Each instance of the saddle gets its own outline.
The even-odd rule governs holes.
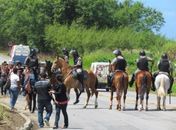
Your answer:
[[[163,74],[169,77],[169,74],[166,72],[160,71],[158,74],[158,75]]]
[[[88,78],[88,74],[86,70],[84,70],[81,72],[74,70],[73,70],[71,74],[73,75],[71,76],[75,79],[78,79],[80,74],[82,76],[83,76],[84,81],[85,80]]]

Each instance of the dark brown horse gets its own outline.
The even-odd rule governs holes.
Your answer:
[[[112,81],[111,89],[110,104],[110,109],[112,109],[113,99],[113,92],[116,92],[117,98],[116,96],[117,102],[117,110],[119,110],[120,112],[121,108],[121,98],[123,93],[123,110],[125,110],[125,103],[126,97],[128,86],[128,74],[126,72],[120,71],[115,71],[114,74]],[[114,70],[114,66],[110,64],[109,66],[109,70],[112,71]]]
[[[75,103],[77,103],[79,101],[79,97],[81,93],[78,92],[79,88],[81,84],[80,83],[77,79],[73,78],[72,71],[72,67],[68,65],[64,59],[60,57],[57,57],[55,61],[54,61],[51,69],[52,71],[58,69],[60,69],[62,74],[63,74],[64,78],[64,83],[67,88],[68,95],[70,93],[70,89],[73,88],[74,88],[74,89],[76,93],[76,99]],[[96,90],[98,83],[98,81],[96,75],[91,71],[86,71],[87,79],[84,80],[84,86],[86,90],[87,94],[87,98],[86,103],[84,106],[84,108],[86,108],[88,104],[90,96],[94,94],[95,94],[96,98],[95,99],[95,108],[99,107],[98,106],[97,100],[98,96],[98,91]]]
[[[142,109],[143,111],[143,104],[144,96],[146,93],[146,105],[145,109],[148,110],[148,104],[149,94],[151,86],[152,80],[151,74],[147,71],[139,71],[136,75],[135,79],[136,91],[136,101],[135,110],[137,110],[137,109],[141,111]],[[140,97],[140,105],[138,109],[138,100]]]

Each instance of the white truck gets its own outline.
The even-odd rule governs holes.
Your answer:
[[[91,65],[91,69],[96,76],[97,76],[99,84],[98,89],[106,89],[104,90],[109,91],[109,88],[107,82],[107,77],[109,73],[109,62],[93,62]]]

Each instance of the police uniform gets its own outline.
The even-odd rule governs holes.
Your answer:
[[[77,51],[75,50],[71,50],[70,52],[73,56],[74,67],[73,72],[74,73],[76,73],[78,79],[81,84],[80,89],[81,92],[84,92],[84,86],[83,79],[84,81],[83,77],[84,79],[83,74],[83,65],[82,60]]]
[[[159,62],[158,61],[158,66],[159,72],[154,73],[153,76],[153,83],[154,85],[154,81],[156,77],[159,73],[163,73],[167,75],[169,77],[170,81],[170,87],[168,91],[168,93],[172,93],[172,91],[171,91],[174,80],[172,76],[171,77],[171,72],[172,68],[171,63],[168,58],[167,55],[168,54],[163,54]],[[155,88],[154,88],[151,90],[155,91]]]
[[[139,59],[137,59],[136,63],[137,67],[137,71],[136,69],[135,73],[132,74],[132,77],[129,83],[130,87],[132,87],[133,83],[134,83],[136,74],[140,71],[149,71],[149,66],[148,68],[149,64],[148,63],[149,61],[153,63],[153,60],[149,57],[146,56],[145,51],[142,51],[138,54],[140,55]]]
[[[38,69],[39,65],[37,56],[36,56],[35,52],[33,52],[26,58],[25,62],[25,66],[26,65],[32,69],[35,77],[36,82],[38,79]]]
[[[117,71],[121,71],[125,72],[126,70],[127,63],[123,56],[122,57],[121,51],[117,49],[118,50],[114,50],[113,53],[113,55],[114,53],[116,57],[113,59],[111,63],[114,67],[114,72],[111,72],[109,76],[108,74],[107,80],[108,78],[108,86],[111,86],[112,85],[112,81],[115,73]]]
[[[62,49],[62,50],[65,62],[66,61],[69,65],[69,53],[67,49],[65,48]]]

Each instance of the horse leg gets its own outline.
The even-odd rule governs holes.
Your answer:
[[[121,92],[117,89],[116,88],[116,92],[117,98],[116,96],[117,102],[117,108],[116,109],[120,111],[121,109]]]
[[[161,99],[158,95],[157,98],[157,110],[161,110],[160,105],[160,101]]]
[[[119,96],[118,94],[116,98],[118,103],[117,104],[117,108],[116,109],[120,111],[121,109],[121,95],[119,93]]]
[[[163,111],[166,111],[166,105],[165,100],[166,102],[166,96],[163,96]]]
[[[87,95],[87,99],[85,104],[83,108],[86,108],[88,104],[90,97],[90,90],[86,88]]]
[[[33,107],[32,112],[33,114],[36,109],[36,95],[37,94],[33,93]]]
[[[67,89],[66,95],[68,99],[69,101],[70,99],[70,89]]]
[[[139,96],[137,91],[136,93],[136,99],[135,110],[137,110],[138,106],[138,102]]]
[[[113,90],[111,89],[110,101],[110,105],[109,109],[112,109],[113,99]]]
[[[79,95],[78,89],[75,88],[74,90],[76,94],[76,101],[73,103],[75,104],[79,103],[79,99],[80,93]]]
[[[124,90],[123,101],[123,110],[125,110],[126,106],[125,108],[125,103],[126,99],[127,89]]]
[[[95,108],[99,107],[98,106],[98,100],[97,102],[98,96],[98,91],[96,89],[95,96]]]
[[[140,104],[138,110],[141,111],[143,110],[143,103],[144,95],[142,94],[139,95],[140,99]]]
[[[149,92],[147,92],[146,97],[146,105],[145,110],[148,111],[148,102],[149,96]]]

